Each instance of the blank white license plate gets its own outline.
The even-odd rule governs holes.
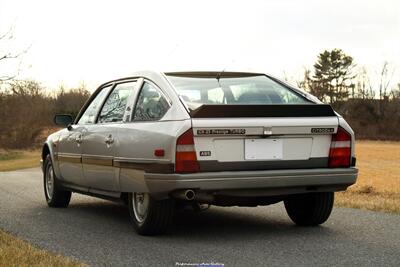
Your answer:
[[[245,139],[245,160],[278,160],[283,158],[282,152],[283,150],[283,144],[282,140],[278,139]]]

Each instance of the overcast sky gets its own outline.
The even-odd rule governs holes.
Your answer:
[[[164,71],[179,70],[234,70],[266,72],[279,77],[286,75],[292,78],[299,78],[304,67],[311,67],[319,53],[325,49],[340,48],[353,57],[359,66],[365,65],[372,74],[386,61],[400,69],[400,0],[320,1],[277,0],[261,1],[118,1],[44,1],[0,0],[0,33],[6,32],[10,27],[14,27],[14,41],[0,45],[0,50],[11,49],[18,51],[30,46],[21,66],[21,77],[37,79],[50,88],[63,83],[68,86],[74,86],[84,80],[91,88],[107,80],[127,75],[137,70],[152,69]],[[400,81],[399,70],[394,80]]]

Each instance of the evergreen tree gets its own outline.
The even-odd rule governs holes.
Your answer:
[[[313,73],[309,70],[305,70],[305,76],[302,85],[321,100],[326,102],[333,103],[348,98],[349,94],[353,93],[355,85],[354,86],[353,80],[355,76],[352,73],[354,66],[352,57],[347,55],[340,49],[334,49],[331,51],[325,51],[319,54],[317,61],[314,65]]]

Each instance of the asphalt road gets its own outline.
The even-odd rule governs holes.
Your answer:
[[[122,205],[89,197],[74,194],[70,206],[66,209],[52,209],[47,207],[43,194],[41,173],[39,168],[20,171],[0,173],[0,228],[16,235],[42,248],[65,255],[94,266],[176,266],[180,263],[220,263],[226,266],[326,266],[331,265],[400,266],[400,216],[382,213],[342,208],[335,208],[331,217],[323,226],[312,228],[295,227],[285,213],[283,205],[279,204],[266,207],[248,208],[225,208],[213,207],[200,213],[186,212],[178,214],[174,228],[168,235],[153,237],[137,236],[130,225],[127,208]]]

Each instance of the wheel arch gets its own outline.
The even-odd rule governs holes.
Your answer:
[[[45,143],[42,148],[41,159],[44,161],[48,154],[50,154],[50,150],[48,145],[49,144]]]
[[[40,161],[42,170],[44,173],[45,166],[45,162],[47,155],[50,155],[50,149],[47,143],[44,143],[42,147],[41,155],[41,159]]]
[[[47,140],[43,145],[42,147],[41,158],[41,164],[42,170],[44,170],[44,166],[47,155],[50,155],[53,165],[53,168],[55,173],[57,177],[60,177],[60,174],[57,160],[56,159],[54,148],[51,141]]]

